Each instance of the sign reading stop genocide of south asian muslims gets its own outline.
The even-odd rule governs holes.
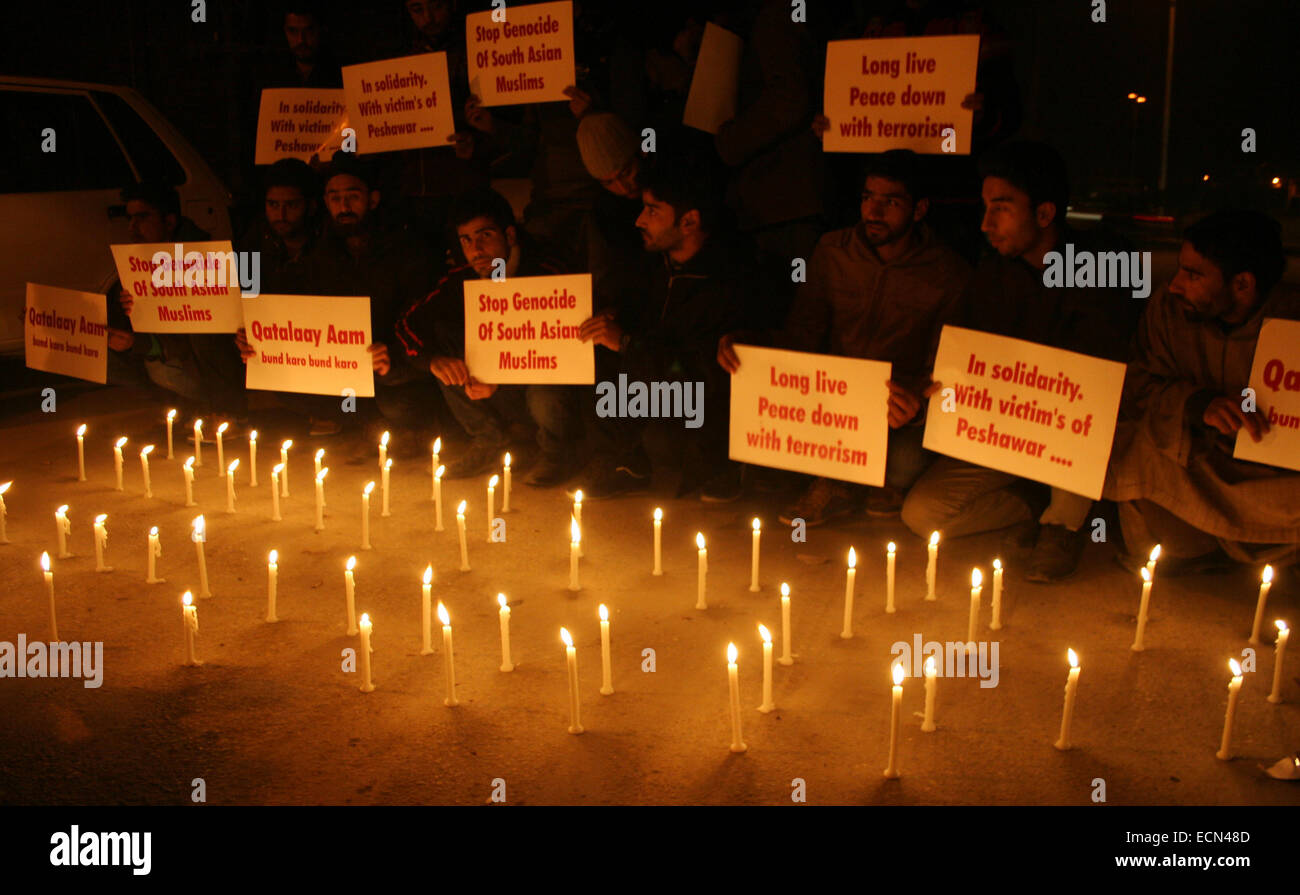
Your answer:
[[[464,282],[465,322],[465,361],[470,374],[479,382],[490,384],[523,383],[594,384],[594,344],[579,339],[580,324],[592,316],[591,274],[564,275],[508,278],[503,280],[471,279]]]
[[[932,378],[943,387],[930,398],[923,447],[975,464],[1023,477],[1096,499],[1100,497],[1114,434],[1125,370],[1124,364],[1017,339],[946,325],[942,332]]]
[[[107,311],[105,295],[27,283],[25,313],[25,363],[28,368],[69,376],[102,384],[106,382],[107,346]]]
[[[448,138],[455,129],[450,93],[446,52],[436,52],[343,67],[342,74],[347,100],[349,126],[356,131],[356,150],[358,155],[436,146],[450,148]]]
[[[345,93],[340,89],[274,88],[262,90],[256,138],[255,165],[268,165],[284,158],[295,158],[308,163],[314,155],[329,156],[331,143],[336,148],[341,139],[340,132],[346,118]]]
[[[966,96],[974,92],[979,45],[979,35],[962,35],[833,41],[827,44],[824,90],[824,114],[831,122],[823,138],[824,151],[866,153],[902,148],[921,154],[969,154],[973,112],[961,107]],[[944,144],[946,129],[951,129],[948,143]]]
[[[888,430],[888,386],[891,363],[736,344],[734,348],[741,364],[731,381],[729,457],[734,460],[875,486],[884,485]]]
[[[569,100],[562,91],[575,83],[573,20],[572,2],[565,1],[521,6],[510,5],[466,16],[467,61],[470,92],[481,100],[483,106],[493,106]]]
[[[1256,413],[1266,417],[1270,428],[1256,443],[1244,426],[1238,433],[1233,456],[1240,459],[1286,468],[1300,470],[1300,321],[1271,318],[1263,321],[1258,339],[1249,382],[1255,393]]]
[[[246,387],[252,389],[330,395],[374,396],[373,364],[368,348],[371,344],[370,298],[366,297],[264,295],[243,300],[244,327],[247,340],[256,354],[247,360]]]
[[[133,331],[144,333],[234,333],[243,322],[239,303],[241,295],[241,272],[250,286],[260,279],[260,259],[257,253],[246,253],[248,270],[242,272],[230,240],[182,243],[122,244],[110,246],[122,286],[132,298],[131,323]]]

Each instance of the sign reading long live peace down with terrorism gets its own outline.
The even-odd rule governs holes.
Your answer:
[[[378,61],[343,67],[342,73],[347,99],[350,126],[356,131],[356,150],[358,155],[435,146],[450,148],[447,138],[454,130],[446,53],[438,52]]]
[[[594,344],[581,341],[578,334],[581,323],[591,317],[592,301],[591,274],[583,274],[509,278],[498,281],[490,279],[471,279],[464,282],[465,320],[465,361],[471,375],[480,382],[491,384],[518,383],[594,384]]]
[[[946,325],[942,331],[933,377],[944,389],[930,398],[923,447],[975,464],[1037,481],[1096,499],[1100,497],[1114,434],[1125,370],[1124,364],[1017,339]]]
[[[1249,382],[1256,395],[1256,412],[1267,418],[1270,427],[1257,444],[1244,426],[1238,433],[1233,456],[1240,459],[1292,469],[1300,469],[1300,321],[1270,318],[1263,321],[1257,343]]]
[[[242,323],[240,267],[230,241],[207,241],[190,243],[122,244],[110,246],[122,286],[133,299],[131,322],[133,331],[145,333],[234,333]],[[260,257],[255,253],[246,253],[250,269],[244,273],[250,284],[259,279]]]
[[[370,298],[366,297],[263,295],[243,300],[244,326],[247,340],[256,352],[247,362],[246,387],[252,389],[331,395],[343,395],[349,390],[357,397],[374,397],[373,363],[368,348],[371,344]]]
[[[730,431],[730,458],[735,460],[876,486],[884,484],[888,429],[888,386],[891,363],[736,344],[735,350],[741,366],[731,379]]]
[[[105,295],[27,283],[25,313],[25,361],[28,368],[70,376],[103,384],[106,380],[107,350],[107,311]]]
[[[466,44],[470,92],[481,100],[483,106],[492,106],[568,100],[563,89],[575,84],[573,17],[572,2],[557,2],[518,6],[512,5],[466,16]]]
[[[306,162],[319,153],[324,161],[339,144],[341,129],[346,118],[345,94],[342,89],[275,88],[262,90],[256,138],[255,165],[267,165],[284,158],[295,158]]]

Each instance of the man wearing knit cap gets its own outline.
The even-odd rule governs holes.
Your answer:
[[[598,112],[586,115],[579,123],[576,135],[579,150],[586,169],[603,187],[615,195],[628,199],[639,200],[640,190],[637,181],[640,165],[640,155],[636,138],[630,129],[617,114],[610,112]]]

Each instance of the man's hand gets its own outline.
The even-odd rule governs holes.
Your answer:
[[[737,373],[740,365],[740,361],[734,349],[734,334],[726,334],[721,337],[718,344],[716,361],[729,374]]]
[[[1233,435],[1244,426],[1253,440],[1259,442],[1270,427],[1266,416],[1260,412],[1243,412],[1236,399],[1220,396],[1210,401],[1201,417],[1204,424],[1217,430],[1225,435]]]
[[[135,338],[134,333],[113,328],[107,328],[107,338],[108,349],[119,352],[124,352],[130,350],[134,343]]]
[[[463,160],[468,160],[472,158],[474,150],[474,138],[472,133],[468,132],[456,132],[447,137],[448,142],[454,144],[454,151],[457,158]]]
[[[467,396],[473,400],[479,400],[491,397],[499,387],[495,384],[491,384],[481,383],[471,377],[465,386]]]
[[[453,357],[434,357],[430,362],[430,372],[445,385],[452,386],[464,386],[469,384],[470,378],[466,364],[462,359]]]
[[[889,392],[888,403],[888,424],[890,428],[898,428],[910,422],[918,413],[922,405],[921,398],[892,380],[886,382]]]
[[[241,360],[245,363],[256,354],[255,349],[248,342],[245,328],[241,326],[237,330],[234,340],[237,348],[241,356]]]
[[[923,389],[922,396],[927,399],[931,397],[942,389],[942,383],[933,381],[932,381]]]
[[[374,343],[367,348],[371,355],[372,359],[372,366],[375,374],[381,377],[386,376],[391,369],[392,365],[386,344],[382,343]]]
[[[125,314],[131,315],[133,308],[133,296],[125,288],[119,287],[117,298]]]
[[[563,90],[564,95],[570,98],[569,105],[570,111],[576,119],[581,119],[589,110],[592,104],[592,99],[590,95],[571,84]]]
[[[602,345],[613,351],[617,352],[621,350],[624,331],[614,319],[614,313],[610,311],[603,311],[583,322],[580,326],[579,335],[582,342],[591,341],[595,344]]]
[[[824,115],[818,114],[812,120],[812,131],[819,140],[823,139],[825,134],[830,127],[830,121],[828,117]]]
[[[476,95],[469,95],[465,105],[465,114],[466,122],[474,129],[484,133],[492,133],[494,129],[494,122],[492,114],[482,106],[481,101]]]

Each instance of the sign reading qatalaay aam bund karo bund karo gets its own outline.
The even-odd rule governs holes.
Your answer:
[[[1096,499],[1100,498],[1112,445],[1126,367],[1124,364],[1030,342],[947,325],[942,331],[933,377],[944,389],[930,398],[923,447],[933,451]]]
[[[246,339],[256,352],[246,364],[246,387],[252,389],[330,395],[350,394],[368,398],[374,396],[374,377],[372,359],[368,349],[372,341],[369,297],[263,295],[242,300]]]
[[[288,88],[267,88],[261,92],[255,149],[255,165],[268,165],[285,158],[294,158],[308,163],[316,154],[326,161],[339,146],[347,119],[345,90],[339,89]]]
[[[107,348],[107,308],[105,295],[30,283],[26,287],[25,318],[25,363],[28,368],[69,376],[102,384],[106,382]]]
[[[356,150],[358,155],[430,147],[450,147],[448,139],[455,129],[450,93],[446,52],[436,52],[343,67],[342,74],[347,98],[349,126],[356,130]]]
[[[562,91],[575,83],[573,3],[565,1],[521,6],[508,5],[501,9],[466,15],[466,49],[470,93],[478,97],[484,107],[568,100]]]
[[[1256,412],[1266,417],[1271,426],[1257,444],[1244,427],[1238,433],[1233,454],[1236,458],[1300,471],[1300,321],[1270,318],[1263,321],[1256,347],[1249,383],[1256,396]]]
[[[730,459],[873,486],[883,486],[888,438],[888,386],[891,363],[736,344],[735,349],[741,365],[731,378]]]
[[[239,266],[230,241],[207,241],[203,242],[111,245],[112,251],[122,286],[133,299],[131,322],[133,331],[144,333],[234,333],[242,323],[240,276]]]
[[[479,382],[490,384],[595,384],[594,344],[581,341],[578,328],[592,315],[591,274],[583,274],[467,280],[463,285],[465,308],[465,361],[471,375]]]
[[[974,93],[979,46],[978,35],[836,40],[827,43],[823,112],[830,122],[822,144],[826,152],[880,152],[901,147],[922,154],[938,154],[948,149],[953,154],[969,155],[974,111],[961,108],[966,96]],[[952,128],[952,143],[944,144],[944,128]]]

